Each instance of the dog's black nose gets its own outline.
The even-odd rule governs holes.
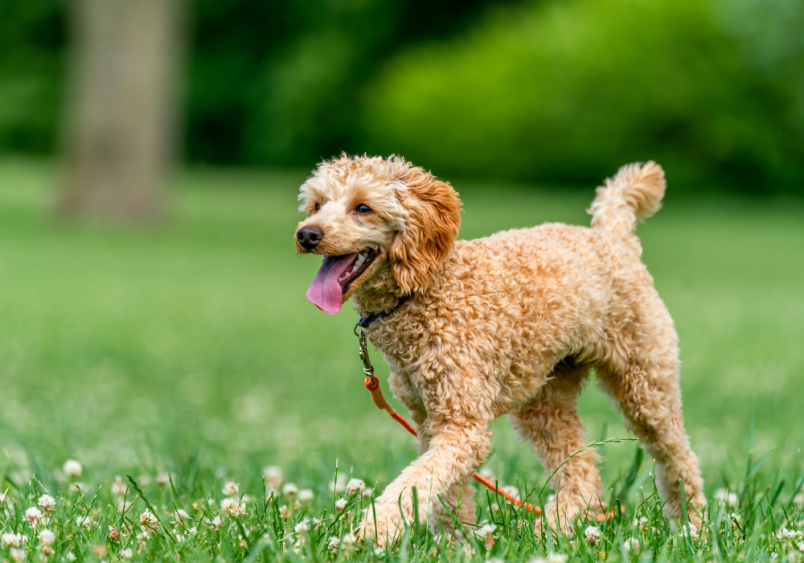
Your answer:
[[[320,228],[313,226],[307,226],[298,230],[296,234],[297,240],[301,246],[307,250],[311,250],[323,239],[324,233]]]

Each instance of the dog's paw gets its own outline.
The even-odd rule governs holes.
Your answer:
[[[357,532],[358,537],[364,542],[370,541],[375,545],[384,548],[393,541],[403,527],[399,518],[398,510],[395,516],[393,512],[385,511],[376,506],[376,519],[371,507],[364,511],[363,521]]]
[[[699,531],[703,530],[704,523],[703,518],[706,503],[706,499],[703,494],[699,492],[690,499],[687,503],[688,512],[687,515],[689,523],[691,524]],[[681,514],[681,510],[679,510],[679,514]]]

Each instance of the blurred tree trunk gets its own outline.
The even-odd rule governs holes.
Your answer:
[[[64,125],[64,141],[65,170],[58,208],[61,215],[129,221],[147,221],[157,219],[163,210],[162,188],[175,153],[176,89],[182,46],[183,0],[70,0],[70,11],[73,46],[70,91]]]

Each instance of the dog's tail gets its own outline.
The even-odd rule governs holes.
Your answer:
[[[609,231],[623,240],[640,256],[642,251],[638,238],[634,234],[638,220],[650,216],[660,209],[666,187],[666,183],[663,169],[652,160],[644,164],[636,163],[621,167],[614,178],[606,179],[605,185],[597,188],[597,195],[588,211],[592,216],[592,227]]]

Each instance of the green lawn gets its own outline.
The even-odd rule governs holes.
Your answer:
[[[172,186],[170,221],[146,233],[58,224],[49,213],[58,176],[52,164],[3,158],[0,165],[0,464],[12,489],[29,481],[32,472],[55,488],[54,472],[68,457],[83,461],[87,488],[109,487],[114,474],[153,475],[169,470],[180,476],[226,474],[253,492],[261,490],[261,466],[278,464],[301,487],[311,487],[322,497],[335,466],[380,487],[414,456],[410,437],[374,408],[364,390],[352,327],[357,318],[348,305],[336,318],[323,314],[305,300],[305,292],[319,265],[318,259],[296,257],[291,236],[298,218],[295,197],[303,173],[196,170],[183,174]],[[671,178],[666,208],[639,228],[646,261],[677,324],[682,350],[682,380],[687,428],[702,463],[709,492],[745,473],[751,411],[755,410],[754,457],[777,448],[758,475],[766,484],[787,476],[783,495],[792,495],[793,465],[804,439],[804,207],[801,200],[766,201],[722,196],[675,198]],[[585,210],[594,192],[474,184],[455,181],[465,203],[462,239],[549,221],[589,224]],[[494,423],[496,452],[488,463],[505,483],[541,483],[545,476],[526,447],[518,443],[505,420]],[[592,385],[581,399],[591,439],[627,436],[619,417]],[[608,444],[603,450],[605,479],[611,484],[632,462],[635,444]]]

